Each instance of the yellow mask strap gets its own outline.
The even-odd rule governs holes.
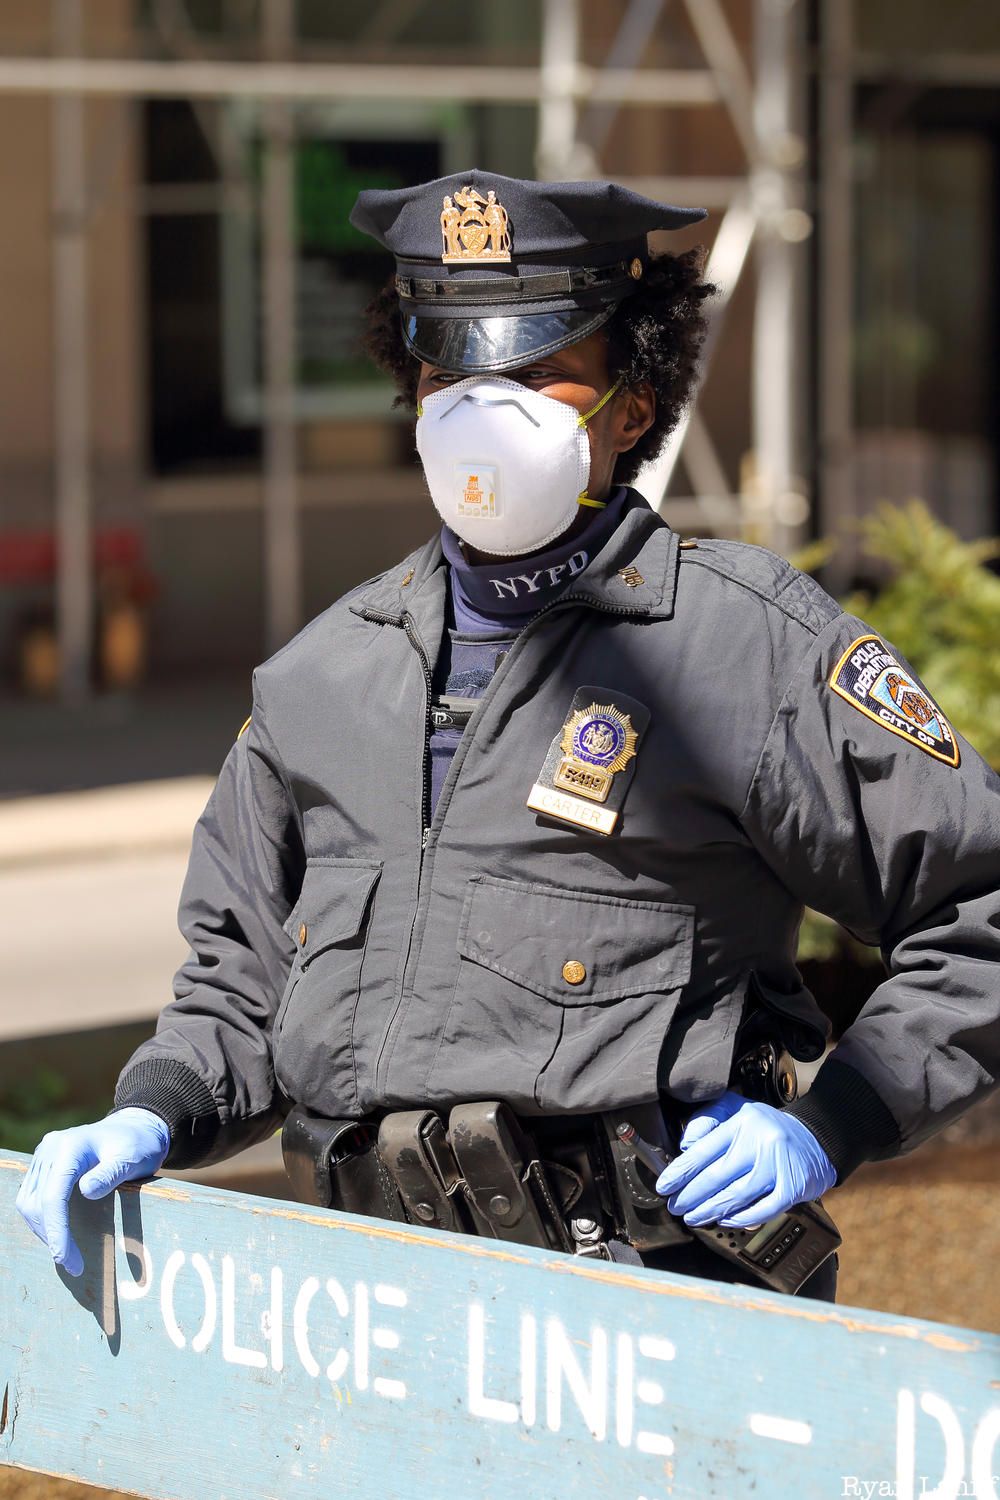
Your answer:
[[[598,402],[588,411],[582,414],[578,419],[578,427],[585,428],[588,421],[599,412],[618,390],[622,382],[621,376]],[[596,500],[583,493],[578,497],[577,504],[597,509],[606,508],[607,503]]]
[[[621,385],[623,379],[619,378],[598,402],[588,411],[579,416],[577,424],[581,427],[586,427],[587,422],[599,412],[614,395]]]

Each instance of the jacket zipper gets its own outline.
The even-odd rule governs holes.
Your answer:
[[[433,688],[429,662],[423,646],[416,633],[411,617],[406,613],[403,620],[403,627],[411,645],[418,654],[423,672],[425,686],[424,741],[421,765],[422,771],[421,812],[421,850],[426,849],[430,823],[430,802],[428,782],[428,763],[431,735],[431,719]]]
[[[417,911],[419,907],[423,860],[428,840],[430,820],[430,803],[428,783],[428,762],[431,734],[431,709],[433,690],[429,661],[422,643],[417,635],[411,616],[407,613],[400,617],[365,608],[364,617],[376,622],[402,628],[421,663],[425,684],[424,738],[421,762],[420,857],[417,900],[407,946],[407,954],[401,979],[400,988],[379,1047],[375,1068],[375,1088],[377,1093],[382,1070],[383,1058],[402,1002]]]
[[[431,706],[433,691],[432,681],[428,658],[416,632],[409,614],[400,617],[365,608],[364,618],[383,624],[389,624],[403,629],[419,658],[424,676],[425,691],[424,738],[422,761],[421,824],[421,851],[426,848],[429,831],[430,815],[429,789],[427,783],[427,765],[431,735]]]
[[[403,629],[419,657],[424,671],[426,693],[421,818],[422,822],[420,871],[418,879],[417,909],[413,916],[400,988],[382,1038],[376,1060],[374,1086],[377,1095],[382,1082],[383,1062],[403,1007],[415,928],[420,904],[420,893],[424,880],[423,862],[430,830],[427,764],[431,734],[432,681],[426,653],[416,634],[409,613],[399,617],[366,608],[364,616],[379,623],[390,624]],[[585,595],[565,595],[544,606],[522,630],[489,685],[477,708],[477,715],[489,700],[501,675],[506,675],[511,661],[517,654],[528,634],[542,617],[557,609],[576,603],[584,603],[600,612],[625,616],[636,615],[636,611],[626,607],[602,604]]]

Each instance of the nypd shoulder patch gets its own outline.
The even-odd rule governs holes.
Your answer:
[[[855,640],[839,660],[828,682],[837,694],[884,728],[910,741],[931,756],[953,767],[959,766],[960,752],[956,736],[947,720],[926,692],[902,666],[877,635],[868,634]]]

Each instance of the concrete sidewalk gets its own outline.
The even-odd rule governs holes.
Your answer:
[[[188,949],[176,926],[176,909],[194,826],[215,783],[211,775],[190,776],[0,800],[0,947],[5,959],[0,999],[0,1084],[44,1066],[70,1078],[71,1093],[104,1094],[95,1114],[110,1106],[114,1075],[171,996],[171,979]],[[161,1175],[275,1197],[289,1197],[277,1135],[228,1162],[209,1168]]]
[[[187,952],[176,926],[177,906],[194,826],[250,705],[250,672],[157,681],[132,694],[97,694],[81,705],[0,698],[0,942],[5,961],[0,984],[0,1039],[67,1033],[154,1017],[171,995],[172,976]]]
[[[29,865],[50,865],[138,852],[186,852],[190,846],[192,830],[215,784],[211,776],[189,776],[178,778],[37,796],[20,797],[0,802],[0,870]]]
[[[190,777],[0,801],[0,949],[5,957],[0,997],[0,1041],[116,1025],[153,1018],[171,997],[172,976],[188,951],[177,927],[177,907],[194,826],[214,785],[211,776]]]
[[[0,804],[0,870],[27,865],[52,864],[140,852],[185,852],[190,846],[190,835],[215,782],[210,775],[188,775],[161,781],[139,781],[128,786],[105,786],[83,792],[54,792],[45,796],[18,796]]]

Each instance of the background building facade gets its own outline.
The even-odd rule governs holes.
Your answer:
[[[837,529],[848,538],[826,581],[842,588],[857,569],[850,522],[880,498],[921,497],[966,536],[999,530],[996,440],[998,314],[993,275],[997,234],[1000,49],[992,7],[978,0],[942,7],[875,0],[628,0],[514,0],[500,7],[439,0],[330,4],[269,0],[11,0],[0,15],[0,166],[5,212],[0,261],[0,649],[8,694],[25,685],[25,648],[49,628],[63,695],[84,697],[98,674],[160,678],[193,671],[244,672],[340,593],[416,545],[435,524],[412,449],[411,422],[356,347],[362,307],[391,267],[346,221],[361,185],[410,183],[472,163],[510,175],[611,176],[674,201],[705,203],[711,218],[698,231],[670,237],[670,248],[703,242],[722,290],[700,401],[665,464],[642,485],[678,529],[747,536],[786,551]]]

